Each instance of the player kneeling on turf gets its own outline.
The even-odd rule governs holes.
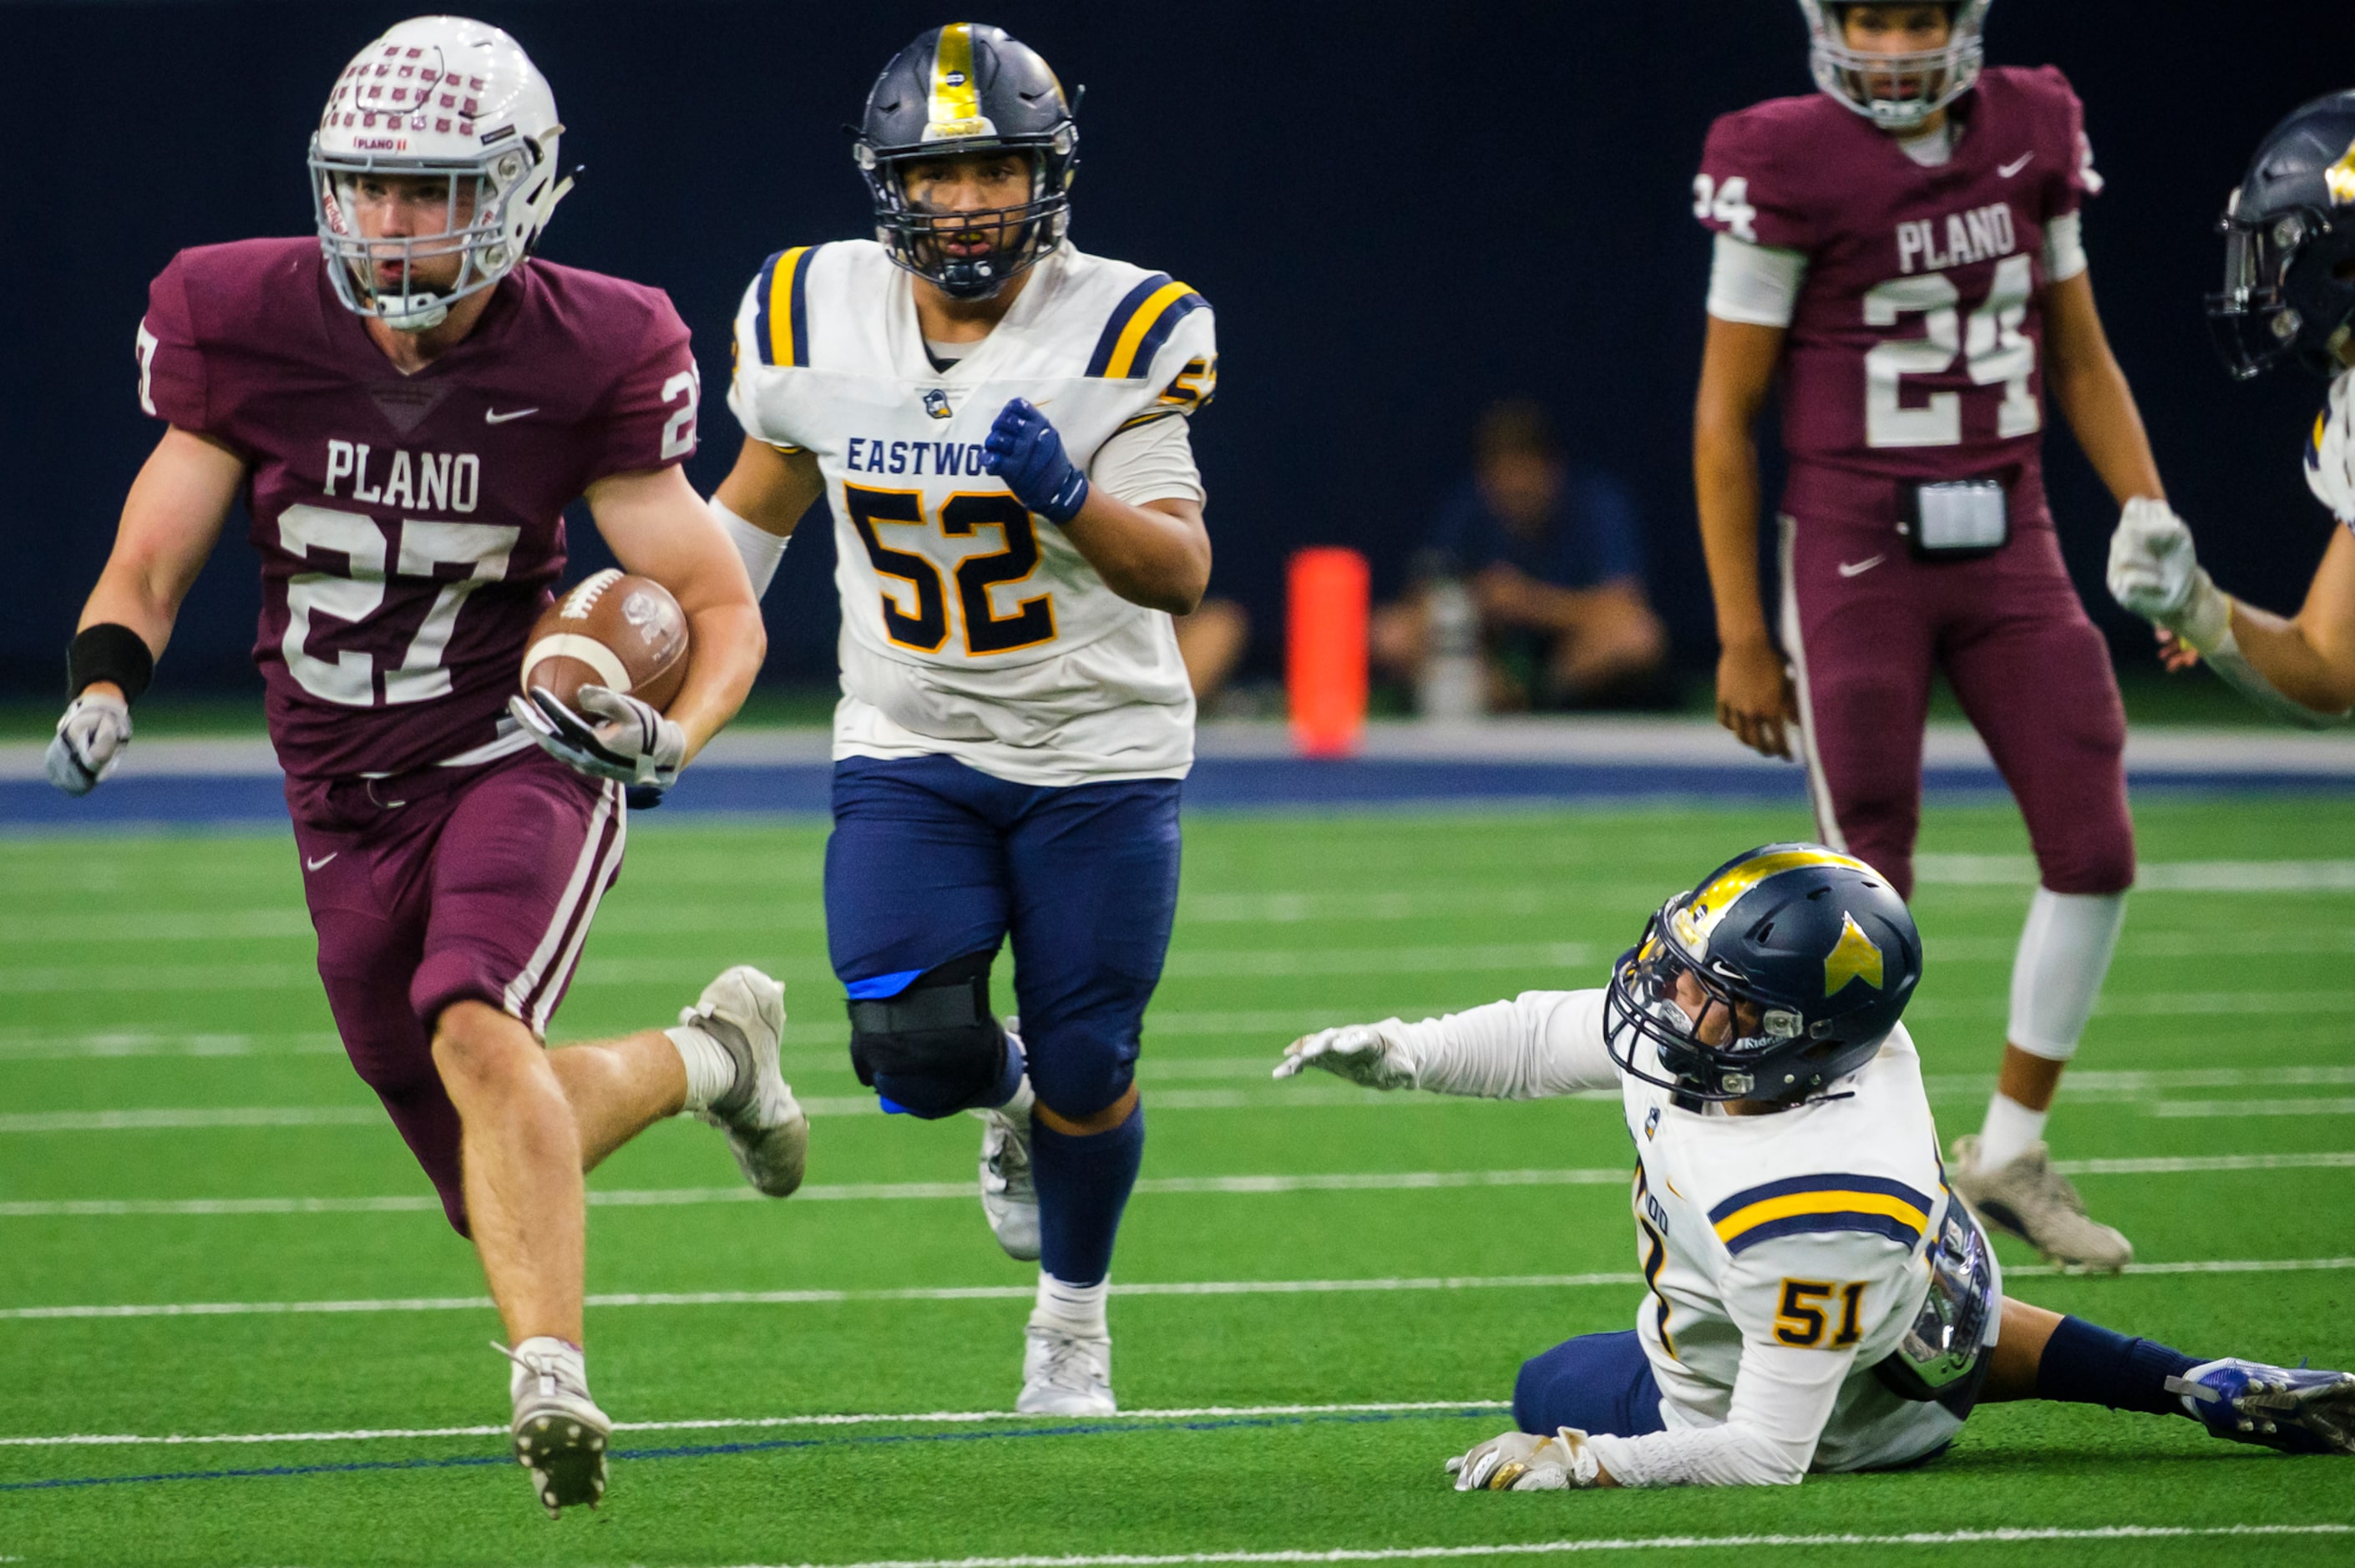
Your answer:
[[[1992,1248],[1945,1181],[1915,1047],[1899,1020],[1922,974],[1922,944],[1906,906],[1869,865],[1814,844],[1774,844],[1742,854],[1662,906],[1602,991],[1532,992],[1442,1019],[1330,1029],[1293,1043],[1274,1075],[1317,1066],[1369,1086],[1525,1099],[1617,1086],[1638,1156],[1632,1193],[1647,1296],[1633,1330],[1580,1336],[1525,1361],[1514,1394],[1516,1428],[1448,1462],[1459,1489],[1796,1483],[1809,1471],[1872,1470],[1913,1465],[1945,1447],[1977,1404],[2037,1398],[2194,1417],[2219,1436],[2302,1453],[2355,1453],[2355,1374],[2196,1357],[2005,1298]]]

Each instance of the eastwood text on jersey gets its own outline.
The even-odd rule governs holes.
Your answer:
[[[2009,254],[2017,249],[2016,229],[2009,204],[1996,203],[1964,213],[1948,215],[1944,220],[1945,250],[1939,249],[1940,222],[1936,219],[1912,220],[1897,224],[1895,233],[1901,272],[1911,274],[1918,270],[1933,271]]]
[[[965,476],[983,476],[983,448],[977,443],[944,442],[853,437],[847,441],[844,466],[849,471],[896,474]]]
[[[396,449],[388,460],[366,444],[331,439],[328,442],[324,495],[334,498],[338,479],[350,479],[349,497],[364,503],[464,513],[474,511],[480,493],[480,461],[477,453],[414,453]],[[372,461],[378,471],[371,477]]]

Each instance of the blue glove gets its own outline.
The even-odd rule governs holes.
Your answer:
[[[1018,397],[1009,401],[999,413],[984,444],[983,465],[987,471],[1003,479],[1011,492],[1028,509],[1060,525],[1068,524],[1083,508],[1091,490],[1087,478],[1067,457],[1059,433],[1046,417],[1027,400]]]

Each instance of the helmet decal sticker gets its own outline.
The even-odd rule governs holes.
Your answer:
[[[1870,941],[1851,914],[1843,913],[1840,936],[1825,960],[1825,997],[1832,997],[1859,979],[1875,990],[1883,989],[1884,964],[1881,950]]]
[[[2355,142],[2350,143],[2346,153],[2324,172],[2325,185],[2336,205],[2355,205]]]

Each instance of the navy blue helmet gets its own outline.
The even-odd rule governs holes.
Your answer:
[[[1922,975],[1922,941],[1905,903],[1867,863],[1813,843],[1775,843],[1751,851],[1721,865],[1693,890],[1670,898],[1648,921],[1641,940],[1615,964],[1605,1004],[1605,1033],[1614,1060],[1629,1075],[1699,1100],[1804,1101],[1868,1063],[1897,1023]],[[1677,1004],[1678,977],[1689,975],[1699,984],[1698,1014]],[[1656,1046],[1664,1078],[1644,1070],[1636,1048],[1646,1038]]]
[[[878,238],[896,263],[960,299],[987,298],[1058,246],[1069,224],[1069,188],[1077,164],[1074,103],[1042,58],[996,26],[958,22],[927,31],[892,58],[869,92],[853,152],[875,206]],[[1030,196],[1021,206],[956,214],[953,221],[910,200],[902,174],[912,161],[991,151],[1014,152],[1030,165]],[[958,254],[950,250],[950,236],[959,236]]]
[[[2284,120],[2261,142],[2221,221],[2227,246],[2225,287],[2208,298],[2208,313],[2218,346],[2232,376],[2244,380],[2288,358],[2328,378],[2347,367],[2340,355],[2355,323],[2355,89],[2312,101]]]

